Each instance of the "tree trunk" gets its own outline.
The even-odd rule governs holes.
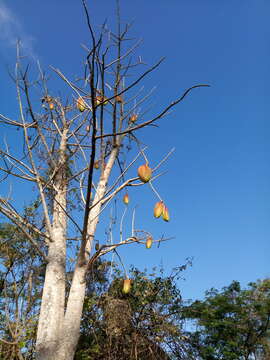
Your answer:
[[[43,290],[42,299],[37,332],[36,355],[36,360],[54,360],[59,341],[64,318],[65,296],[66,251],[66,209],[67,185],[66,176],[67,172],[66,153],[66,134],[63,132],[61,141],[58,161],[53,170],[56,171],[53,181],[54,200],[53,205],[53,220],[51,230],[52,239],[50,239],[48,254],[48,262],[46,267],[45,280]]]
[[[85,281],[85,277],[87,266],[85,265],[81,266],[77,264],[74,273],[71,287],[69,295],[65,314],[63,330],[59,344],[57,354],[55,358],[51,358],[50,360],[73,360],[78,342],[80,333],[80,326],[82,315],[86,284]],[[102,198],[105,194],[109,177],[114,163],[118,154],[118,148],[115,148],[111,154],[104,172],[99,181],[94,200],[94,203],[98,202],[96,206],[91,210],[88,222],[88,230],[87,232],[89,240],[86,251],[90,254],[91,253],[92,245],[102,205],[102,203],[97,201]]]
[[[75,269],[71,287],[68,299],[67,307],[66,311],[62,330],[61,334],[61,338],[58,344],[58,349],[55,357],[50,358],[50,360],[73,360],[78,342],[80,333],[80,326],[82,314],[85,295],[85,290],[86,286],[85,279],[86,266],[79,266],[77,265]]]
[[[65,287],[65,250],[63,245],[59,239],[50,245],[48,257],[48,263],[46,269],[45,279],[43,291],[41,307],[38,326],[36,348],[36,360],[49,360],[54,359],[54,355],[56,351],[59,335],[63,321],[64,313]]]

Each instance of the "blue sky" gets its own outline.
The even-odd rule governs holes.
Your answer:
[[[195,89],[169,116],[161,120],[158,128],[150,128],[139,133],[143,141],[149,145],[148,154],[153,163],[157,163],[160,158],[173,147],[177,148],[163,168],[168,173],[158,181],[157,186],[169,207],[172,219],[168,224],[152,218],[153,195],[147,187],[131,196],[134,206],[138,204],[137,217],[138,226],[150,228],[158,235],[166,234],[175,238],[156,249],[147,250],[134,246],[121,252],[127,264],[133,264],[141,268],[162,264],[168,269],[182,264],[187,257],[193,257],[193,266],[185,273],[186,281],[179,283],[185,298],[201,297],[206,289],[228,285],[233,279],[238,280],[244,285],[251,281],[269,276],[269,261],[270,169],[269,165],[270,145],[270,89],[270,34],[269,19],[270,3],[266,0],[242,0],[238,1],[194,0],[123,1],[121,7],[123,23],[134,21],[130,35],[144,39],[138,53],[149,66],[165,55],[166,61],[145,82],[146,89],[157,87],[154,97],[157,111],[179,96],[186,88],[199,83],[211,84],[210,88]],[[14,67],[15,53],[14,44],[18,36],[25,45],[25,52],[33,59],[39,59],[43,67],[49,71],[49,64],[59,68],[70,77],[81,73],[84,53],[80,44],[88,44],[89,37],[80,1],[62,0],[35,1],[0,1],[0,33],[1,113],[12,116],[17,114],[15,90],[7,74],[7,67]],[[91,17],[96,30],[106,17],[109,25],[114,26],[115,1],[89,1]]]

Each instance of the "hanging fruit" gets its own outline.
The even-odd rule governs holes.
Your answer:
[[[100,165],[99,159],[98,161],[97,159],[94,163],[94,167],[95,169],[99,169]]]
[[[123,198],[123,200],[124,204],[128,205],[129,201],[129,195],[126,193]]]
[[[130,116],[129,121],[132,123],[136,122],[138,118],[138,115],[136,114],[134,114]]]
[[[141,165],[138,169],[138,175],[141,181],[145,183],[149,181],[151,179],[152,175],[152,171],[150,167],[149,167],[147,163],[143,165]]]
[[[153,240],[152,236],[148,236],[146,240],[146,248],[149,249],[152,247]]]
[[[49,104],[49,109],[52,110],[54,109],[54,105],[51,101]]]
[[[105,105],[108,103],[108,102],[106,97],[101,95],[97,95],[99,96],[96,96],[95,101],[96,106],[100,105],[102,102],[104,106]]]
[[[123,103],[123,99],[121,95],[117,95],[115,98],[116,102],[119,103]]]
[[[167,222],[170,220],[168,209],[164,204],[162,215],[163,220]]]
[[[156,203],[154,209],[154,216],[155,218],[159,218],[162,214],[164,209],[164,205],[163,201],[160,201]]]
[[[131,289],[131,279],[127,278],[125,280],[124,278],[122,292],[125,294],[129,293]]]
[[[81,97],[79,98],[78,98],[76,103],[77,109],[81,112],[85,111],[86,109],[86,107],[83,99]]]

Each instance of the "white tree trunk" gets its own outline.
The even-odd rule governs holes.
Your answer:
[[[85,295],[85,290],[86,286],[85,279],[86,266],[79,266],[77,265],[75,269],[73,278],[71,288],[68,299],[67,307],[64,320],[63,327],[61,334],[61,338],[58,344],[58,350],[54,357],[50,358],[50,360],[73,360],[76,349],[78,343],[80,332],[80,326],[82,314]]]
[[[67,225],[66,218],[66,209],[67,203],[66,199],[67,195],[66,169],[66,134],[64,133],[61,140],[59,156],[57,163],[57,170],[53,181],[55,194],[53,209],[52,238],[49,244],[48,255],[48,264],[47,262],[42,298],[37,334],[36,351],[36,360],[54,360],[63,325],[65,301],[65,285],[66,263],[66,229]]]
[[[36,360],[49,360],[54,359],[53,355],[55,354],[58,343],[59,335],[63,323],[64,311],[65,289],[65,250],[60,240],[55,240],[55,242],[51,244],[48,255],[49,261],[47,265],[40,312],[37,335],[36,350]]]
[[[55,358],[51,358],[50,360],[73,360],[80,334],[80,326],[85,295],[86,284],[85,281],[85,277],[87,266],[85,265],[81,266],[77,264],[74,273],[71,287],[69,295],[65,314],[63,330],[57,353]],[[113,166],[118,154],[118,148],[115,148],[112,152],[108,161],[104,173],[100,179],[98,185],[93,203],[95,203],[105,195],[108,181]],[[87,234],[89,239],[90,239],[87,245],[87,251],[90,255],[92,247],[95,233],[102,205],[100,201],[95,207],[91,210],[88,223],[88,230]]]

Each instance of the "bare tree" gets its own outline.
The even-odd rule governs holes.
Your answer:
[[[0,114],[1,125],[19,130],[17,134],[20,152],[13,153],[8,143],[0,150],[2,182],[11,177],[33,184],[37,192],[36,205],[36,212],[40,214],[40,220],[34,222],[24,216],[15,207],[11,192],[0,197],[0,210],[20,231],[42,259],[46,268],[36,341],[36,360],[68,360],[73,358],[79,338],[80,324],[86,288],[86,276],[95,260],[110,252],[117,252],[118,246],[139,243],[151,245],[152,241],[159,242],[163,239],[153,239],[149,231],[139,231],[134,228],[134,215],[132,230],[128,237],[124,238],[122,230],[119,234],[119,241],[111,242],[105,240],[99,244],[95,236],[97,225],[105,208],[118,193],[132,186],[140,186],[147,182],[159,198],[155,214],[169,220],[168,210],[153,185],[154,175],[160,164],[151,169],[144,149],[138,138],[138,130],[150,126],[167,115],[174,106],[181,102],[192,89],[209,85],[199,84],[188,89],[178,98],[153,117],[148,118],[147,111],[140,113],[141,103],[147,103],[150,93],[144,94],[142,90],[137,88],[144,78],[156,69],[162,63],[162,59],[132,80],[129,76],[132,71],[138,74],[137,66],[144,65],[140,57],[134,62],[134,55],[139,42],[135,42],[128,48],[128,39],[127,35],[130,25],[121,26],[118,6],[118,26],[115,34],[104,23],[98,36],[94,33],[86,3],[82,0],[92,45],[85,48],[86,54],[84,73],[81,79],[70,80],[59,69],[51,68],[64,82],[67,86],[69,97],[54,95],[49,89],[46,74],[39,68],[38,80],[30,80],[29,67],[25,65],[18,46],[14,80],[16,84],[17,96],[19,108],[19,117],[15,120]],[[138,177],[128,177],[128,171],[139,157],[143,157],[143,163],[139,169]],[[67,272],[72,275],[70,287],[67,287]],[[34,91],[41,91],[41,100],[36,96]],[[124,196],[124,202],[128,203],[128,195]],[[124,220],[122,216],[120,227],[122,229]],[[40,244],[40,240],[45,244],[46,250]],[[137,148],[137,156],[133,151]]]

